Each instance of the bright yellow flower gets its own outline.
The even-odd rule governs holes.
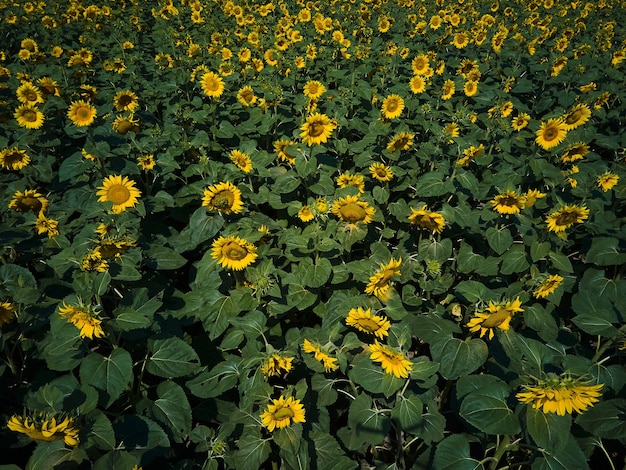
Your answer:
[[[389,294],[392,284],[392,277],[400,275],[400,267],[402,262],[401,258],[397,260],[392,258],[388,264],[381,263],[379,269],[375,274],[370,277],[368,285],[366,286],[365,293],[375,296],[384,301],[389,298]]]
[[[371,309],[365,310],[361,307],[351,309],[345,321],[347,325],[352,326],[358,330],[365,333],[374,335],[382,340],[386,336],[388,336],[388,331],[391,326],[391,324],[387,318],[383,316],[375,315],[371,315]]]
[[[128,208],[133,207],[138,203],[138,199],[142,194],[135,186],[135,182],[126,176],[116,175],[112,175],[106,177],[103,181],[103,185],[99,187],[96,195],[99,196],[98,202],[110,202],[113,204],[111,211],[115,214],[119,214],[123,212]]]
[[[405,106],[404,101],[399,95],[395,94],[391,94],[384,99],[382,104],[381,109],[382,114],[385,119],[394,119],[398,117],[402,114]]]
[[[217,184],[209,186],[204,192],[202,205],[208,209],[206,210],[216,210],[226,214],[243,212],[243,203],[241,197],[241,191],[230,182],[222,182]]]
[[[28,105],[21,105],[15,110],[14,114],[14,118],[16,119],[19,126],[29,129],[40,129],[43,125],[45,119],[43,113],[39,109],[34,106]]]
[[[591,111],[588,105],[584,103],[580,103],[575,105],[571,110],[562,117],[566,130],[569,131],[581,126],[589,120],[591,116]]]
[[[49,202],[43,195],[35,190],[28,190],[28,189],[23,192],[17,190],[8,206],[10,209],[14,209],[19,212],[31,212],[37,215],[44,213],[48,206]]]
[[[555,413],[560,416],[567,414],[572,414],[573,412],[582,413],[599,401],[601,394],[600,390],[604,384],[590,385],[586,382],[579,379],[568,377],[561,377],[551,374],[546,380],[538,380],[535,385],[523,385],[523,391],[515,395],[522,404],[530,404],[535,409],[541,410],[544,414]]]
[[[428,211],[427,206],[423,205],[420,209],[415,209],[411,208],[411,213],[408,218],[409,222],[412,224],[433,232],[434,233],[441,233],[445,226],[445,220],[442,214],[435,212]]]
[[[264,412],[260,416],[263,425],[272,433],[276,428],[280,429],[289,426],[293,423],[306,423],[304,407],[299,400],[290,397],[286,398],[282,396],[278,399],[274,399],[273,403],[269,404]]]
[[[12,302],[2,301],[0,304],[0,327],[3,325],[8,324],[15,320],[16,316],[17,308]]]
[[[490,202],[495,211],[501,214],[518,214],[525,206],[525,200],[523,196],[512,190],[507,190],[506,192],[495,196]]]
[[[70,323],[74,324],[79,331],[80,338],[86,338],[93,339],[94,337],[98,338],[104,336],[104,332],[101,326],[102,321],[98,318],[96,313],[90,307],[82,305],[68,305],[63,302],[63,306],[58,308],[58,314]]]
[[[549,214],[546,219],[547,227],[549,231],[558,233],[564,231],[572,226],[576,223],[582,223],[588,218],[589,210],[585,206],[571,205],[567,205],[562,208]]]
[[[618,183],[619,179],[619,175],[612,173],[607,172],[599,176],[596,181],[598,186],[605,192],[609,191],[612,188]]]
[[[320,82],[316,80],[312,80],[307,82],[304,87],[304,95],[306,96],[311,100],[316,100],[320,98],[326,91],[326,87]]]
[[[549,119],[547,122],[542,122],[540,128],[536,133],[536,143],[541,146],[544,150],[548,150],[559,145],[565,138],[567,134],[567,127],[561,118]]]
[[[331,212],[341,220],[347,223],[350,229],[357,228],[359,223],[367,224],[372,222],[376,210],[365,201],[361,201],[357,195],[340,198],[333,203]]]
[[[561,284],[564,279],[561,275],[556,274],[548,277],[543,280],[532,293],[537,298],[545,298],[556,290]]]
[[[300,136],[303,142],[310,146],[327,142],[333,131],[337,126],[326,114],[315,113],[307,117],[305,123],[300,127],[301,131]]]
[[[250,173],[253,168],[251,157],[245,153],[235,149],[230,152],[229,157],[232,162],[242,171],[245,173]]]
[[[10,148],[12,149],[6,148],[0,151],[0,166],[3,168],[13,170],[21,170],[29,164],[31,160],[29,155],[24,151],[20,150],[16,147]]]
[[[389,151],[408,150],[413,144],[414,134],[407,132],[400,132],[395,135],[388,144],[386,148]]]
[[[67,115],[74,125],[81,127],[85,127],[91,125],[94,121],[97,114],[96,108],[88,102],[81,100],[79,101],[71,102]]]
[[[470,332],[480,332],[481,339],[487,333],[490,340],[494,337],[494,331],[496,328],[506,332],[510,327],[510,322],[513,316],[517,313],[523,312],[520,300],[518,296],[514,301],[509,301],[498,303],[490,301],[485,312],[477,312],[473,318],[465,325],[470,328]]]
[[[79,441],[79,429],[75,426],[73,418],[65,416],[57,422],[57,418],[46,415],[40,415],[36,417],[28,417],[13,415],[7,422],[8,429],[27,435],[31,439],[38,441],[50,442],[63,439],[66,445],[71,446],[76,446]]]
[[[236,270],[242,270],[254,262],[258,256],[256,246],[250,243],[246,240],[236,236],[230,236],[226,237],[220,236],[220,238],[213,242],[211,257],[216,260],[224,268]]]
[[[219,98],[223,94],[225,87],[223,79],[215,73],[210,71],[202,75],[201,81],[201,86],[204,93],[208,96],[212,98]]]
[[[406,358],[403,353],[381,344],[377,341],[373,345],[369,345],[368,348],[370,354],[370,358],[373,362],[377,362],[381,363],[381,366],[386,374],[393,375],[398,378],[408,378],[413,365],[411,361]]]
[[[332,357],[318,346],[305,339],[303,343],[302,348],[304,352],[314,354],[315,359],[322,363],[326,372],[334,371],[339,369],[339,365],[337,363],[337,358]]]
[[[261,368],[262,374],[267,377],[279,376],[292,370],[294,357],[286,357],[279,354],[274,353],[264,362]]]

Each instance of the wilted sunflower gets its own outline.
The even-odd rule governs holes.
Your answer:
[[[374,344],[367,346],[370,354],[370,359],[374,362],[380,362],[383,370],[386,374],[393,375],[398,378],[408,378],[412,367],[413,363],[405,357],[403,353],[392,349],[388,346],[382,345],[376,340]]]
[[[47,234],[48,238],[52,238],[60,234],[58,228],[59,223],[57,220],[46,217],[43,212],[40,212],[37,219],[35,223],[35,229],[39,235]]]
[[[513,119],[511,124],[514,130],[519,131],[527,126],[530,120],[530,115],[526,113],[520,113],[514,118]]]
[[[23,192],[17,190],[8,206],[10,209],[14,209],[19,212],[32,212],[36,215],[45,212],[48,206],[49,202],[43,195],[35,190],[26,190]]]
[[[388,144],[386,148],[389,151],[408,150],[413,144],[414,134],[409,132],[400,132],[395,135]]]
[[[97,114],[96,108],[88,102],[83,100],[71,102],[67,115],[74,125],[81,127],[90,126],[94,121]]]
[[[98,202],[111,202],[113,205],[111,211],[115,214],[119,214],[125,211],[127,208],[134,207],[137,203],[141,193],[135,186],[135,182],[131,180],[126,176],[116,175],[112,175],[106,177],[103,181],[103,185],[99,187],[96,195],[99,196]]]
[[[418,94],[423,93],[426,89],[426,82],[423,76],[419,75],[414,75],[411,79],[409,83],[410,89],[413,94]]]
[[[318,346],[313,344],[309,340],[305,339],[303,343],[302,348],[304,352],[314,354],[315,359],[322,363],[326,372],[330,372],[339,369],[339,365],[337,363],[337,358],[331,357],[328,353],[324,351]]]
[[[44,101],[42,94],[38,88],[29,82],[25,82],[17,88],[16,93],[18,101],[24,104],[33,106]]]
[[[269,404],[264,412],[260,416],[263,425],[271,432],[275,430],[289,426],[294,423],[306,423],[304,407],[299,400],[290,397],[286,398],[282,396],[278,399],[274,399],[273,403]]]
[[[478,145],[480,146],[471,146],[467,149],[463,149],[463,156],[457,162],[457,166],[466,166],[484,153],[485,148],[483,144]]]
[[[517,214],[524,208],[525,204],[524,196],[523,196],[512,190],[507,190],[506,192],[495,196],[490,202],[495,211],[501,214]]]
[[[487,333],[490,340],[494,337],[494,330],[497,328],[505,332],[509,330],[512,317],[517,313],[523,312],[520,300],[518,296],[514,301],[509,301],[497,303],[490,301],[485,312],[477,312],[473,318],[465,325],[470,328],[470,332],[480,332],[481,339]]]
[[[392,168],[386,165],[377,162],[369,166],[369,170],[372,177],[378,181],[382,182],[386,182],[390,181],[393,177],[393,173]]]
[[[359,223],[367,224],[371,222],[375,213],[375,209],[369,205],[366,201],[361,201],[358,196],[349,196],[340,198],[333,203],[331,211],[335,215],[341,220],[349,224],[349,228],[356,228]]]
[[[220,238],[214,241],[212,245],[212,250],[211,257],[216,260],[224,268],[236,270],[242,270],[254,262],[257,257],[256,246],[250,243],[246,240],[236,236],[230,236],[226,237],[220,236]]]
[[[515,395],[522,404],[531,404],[533,408],[541,410],[544,414],[555,413],[561,417],[574,412],[582,413],[599,401],[601,394],[600,390],[604,384],[591,385],[586,381],[579,378],[573,378],[568,375],[560,376],[550,373],[546,379],[539,379],[535,385],[522,385],[524,390]]]
[[[333,131],[337,126],[326,114],[315,113],[307,117],[305,123],[300,127],[301,131],[300,136],[303,142],[310,146],[327,142]]]
[[[215,73],[209,71],[204,74],[201,78],[201,86],[204,93],[208,96],[214,98],[219,98],[223,94],[225,87],[223,79]]]
[[[288,357],[275,353],[273,353],[263,364],[261,368],[262,374],[267,377],[278,376],[282,375],[284,373],[288,373],[293,367],[292,363],[295,357]]]
[[[577,142],[579,143],[574,144],[567,148],[563,154],[560,158],[560,161],[564,163],[571,163],[584,158],[589,152],[590,148],[588,145],[581,142]]]
[[[588,218],[589,210],[585,206],[571,205],[566,205],[565,207],[549,214],[546,219],[547,227],[550,232],[561,232],[572,226],[576,223],[582,223]]]
[[[428,211],[427,206],[423,205],[420,209],[415,209],[411,208],[411,213],[408,218],[411,223],[434,233],[441,233],[445,226],[445,220],[442,214],[435,212]]]
[[[391,94],[384,99],[381,107],[381,111],[385,119],[394,119],[400,116],[403,111],[405,106],[403,98],[396,94]]]
[[[39,109],[34,106],[28,105],[21,105],[14,111],[14,116],[19,126],[24,127],[28,129],[38,129],[42,127],[45,119],[43,113]]]
[[[239,169],[245,173],[250,173],[253,168],[251,157],[245,153],[235,149],[228,154],[230,159]]]
[[[305,96],[311,100],[316,100],[320,98],[326,91],[326,87],[320,82],[316,80],[311,80],[306,83],[303,91]]]
[[[253,88],[250,86],[244,86],[238,91],[237,95],[237,99],[243,106],[248,107],[252,106],[257,100],[257,97],[255,96]]]
[[[46,415],[40,414],[36,417],[14,415],[7,421],[7,429],[24,434],[33,440],[38,441],[50,442],[60,440],[64,440],[65,444],[72,447],[76,446],[79,442],[79,430],[76,426],[72,418],[66,416],[57,418]]]
[[[113,101],[115,106],[118,111],[126,111],[133,112],[137,108],[139,104],[137,95],[132,91],[128,90],[124,90],[117,93],[114,97]]]
[[[2,301],[0,304],[0,326],[10,323],[16,318],[17,307],[11,302],[6,301]]]
[[[114,130],[120,134],[124,135],[130,132],[138,132],[140,123],[139,119],[135,119],[133,114],[129,114],[131,115],[125,116],[120,115],[116,117],[112,124],[113,131]]]
[[[561,284],[564,279],[561,275],[556,274],[547,277],[541,282],[533,292],[533,295],[537,298],[545,298],[556,290]]]
[[[0,166],[7,169],[14,170],[21,170],[29,164],[31,160],[29,155],[23,150],[19,150],[16,146],[10,149],[8,148],[3,149],[0,153]]]
[[[388,264],[381,263],[378,271],[371,276],[368,284],[365,289],[366,294],[374,295],[385,302],[389,297],[393,276],[400,276],[400,267],[402,262],[401,258],[397,260],[392,258]]]
[[[577,128],[586,123],[590,119],[591,115],[591,111],[589,107],[586,103],[580,103],[575,105],[571,110],[562,117],[566,130],[569,131]]]
[[[204,193],[202,205],[208,209],[206,210],[216,210],[226,214],[233,213],[240,213],[243,209],[243,203],[241,197],[241,191],[230,182],[223,182],[210,186],[204,190]]]
[[[104,336],[104,332],[101,326],[102,320],[98,318],[97,313],[91,308],[82,304],[76,305],[67,305],[64,301],[63,306],[59,307],[58,312],[59,315],[70,323],[74,324],[79,331],[80,338],[86,338],[93,339],[94,335],[97,338]]]
[[[619,175],[614,173],[607,172],[599,176],[596,181],[597,185],[605,192],[609,191],[612,188],[618,183],[619,179]]]
[[[540,128],[536,133],[536,143],[541,146],[544,150],[548,150],[559,145],[565,138],[567,134],[567,127],[561,118],[552,118],[546,122],[542,122]]]

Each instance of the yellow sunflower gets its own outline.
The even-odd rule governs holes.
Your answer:
[[[423,76],[419,75],[414,75],[411,79],[409,83],[410,89],[413,94],[418,94],[423,93],[426,89],[426,82]]]
[[[59,223],[57,220],[46,217],[43,213],[39,213],[38,217],[35,223],[35,229],[39,235],[47,234],[48,238],[52,238],[60,234],[58,229]]]
[[[597,185],[605,192],[609,191],[611,189],[618,183],[619,179],[619,175],[615,173],[611,173],[607,172],[599,176],[596,180]]]
[[[445,220],[442,214],[435,212],[428,211],[427,206],[423,205],[420,209],[411,209],[411,213],[408,218],[409,222],[422,228],[433,232],[434,233],[441,233],[445,226]]]
[[[156,161],[154,157],[154,155],[150,154],[148,155],[144,155],[137,158],[137,165],[144,171],[149,171],[153,169],[156,165]]]
[[[388,331],[391,326],[390,322],[385,316],[373,315],[371,313],[371,309],[364,310],[363,308],[359,307],[351,309],[345,321],[347,325],[352,326],[358,330],[365,333],[374,335],[382,340],[386,336],[388,336]]]
[[[296,160],[296,156],[288,154],[288,148],[291,146],[296,145],[296,142],[288,139],[281,139],[273,143],[274,150],[277,154],[278,158],[282,161],[292,164],[294,164]]]
[[[337,184],[339,188],[356,187],[360,195],[364,192],[364,178],[362,175],[358,174],[342,173],[337,179]]]
[[[7,421],[7,427],[12,431],[24,434],[33,440],[38,441],[50,442],[63,439],[66,445],[73,447],[79,443],[79,430],[76,426],[72,418],[66,416],[57,418],[42,414],[33,417],[14,415]]]
[[[260,416],[263,425],[271,432],[275,430],[289,426],[293,423],[306,423],[304,407],[299,400],[290,397],[286,398],[282,396],[278,399],[274,399],[272,404],[268,404],[266,409]]]
[[[591,111],[589,107],[586,103],[580,103],[575,105],[571,110],[562,117],[565,126],[566,132],[577,128],[584,124],[590,119],[591,115]]]
[[[88,102],[83,100],[71,102],[67,115],[74,125],[82,127],[90,126],[94,121],[97,114],[96,108]]]
[[[245,153],[235,149],[228,154],[230,159],[239,169],[245,173],[250,173],[253,168],[251,157]]]
[[[104,332],[101,326],[102,320],[98,318],[97,313],[87,306],[81,305],[67,305],[64,301],[63,306],[59,307],[58,312],[59,315],[70,323],[74,324],[79,331],[80,338],[86,338],[93,339],[94,337],[98,338],[104,336]]]
[[[40,129],[43,125],[45,119],[43,113],[39,109],[34,106],[28,105],[21,105],[16,109],[14,113],[14,117],[17,121],[19,126],[24,127],[28,129]]]
[[[29,82],[25,82],[17,88],[16,93],[18,101],[24,104],[33,106],[44,101],[41,91],[35,86]]]
[[[533,292],[533,295],[537,298],[545,298],[556,290],[561,284],[564,279],[561,275],[556,274],[547,277],[541,282]]]
[[[441,98],[444,100],[448,100],[454,95],[455,91],[455,82],[449,79],[444,82],[444,84],[442,88],[442,94]]]
[[[61,90],[57,82],[49,77],[40,77],[37,81],[40,87],[41,92],[44,97],[49,96],[60,96]]]
[[[14,170],[21,170],[29,164],[31,160],[29,155],[24,151],[20,150],[16,147],[10,148],[12,149],[6,148],[0,151],[0,166],[7,169]]]
[[[2,301],[0,304],[0,326],[10,323],[16,318],[17,307],[11,302],[6,301]]]
[[[540,128],[536,133],[536,143],[545,150],[548,150],[559,145],[565,138],[567,134],[567,127],[562,118],[554,118],[549,120],[546,122],[542,122]]]
[[[106,177],[103,181],[103,185],[99,187],[96,195],[99,196],[98,202],[111,202],[113,205],[111,211],[115,214],[119,214],[125,211],[127,208],[134,207],[137,203],[141,193],[135,186],[135,182],[131,180],[126,176],[116,175],[112,175]]]
[[[333,131],[337,126],[326,114],[315,113],[306,118],[305,122],[301,127],[301,132],[300,136],[303,142],[310,146],[317,144],[326,143]]]
[[[133,113],[128,116],[123,116],[121,115],[116,117],[112,124],[113,131],[114,130],[120,134],[124,135],[130,132],[138,132],[140,123],[139,119],[135,119]]]
[[[408,378],[413,365],[411,361],[406,358],[403,353],[381,344],[376,340],[374,344],[368,346],[370,358],[373,362],[380,362],[383,370],[386,374],[393,375],[398,378]]]
[[[526,113],[520,113],[514,118],[513,119],[511,124],[514,130],[519,131],[527,126],[530,120],[530,116]]]
[[[478,90],[478,81],[469,80],[465,82],[463,90],[464,94],[469,97],[476,95],[476,94]]]
[[[405,106],[403,98],[396,94],[391,94],[384,99],[381,107],[381,111],[385,119],[394,119],[400,116],[403,111]]]
[[[303,91],[305,96],[311,100],[316,100],[320,98],[326,91],[326,87],[320,82],[316,80],[311,80],[306,83]]]
[[[14,209],[19,212],[32,212],[36,215],[44,213],[50,203],[43,195],[35,190],[26,190],[23,192],[17,190],[8,206],[10,209]]]
[[[375,209],[369,205],[366,201],[361,201],[358,196],[348,196],[340,198],[333,203],[331,212],[341,220],[349,224],[349,228],[356,228],[359,223],[367,224],[371,222],[375,213]]]
[[[248,107],[252,106],[257,100],[257,97],[255,96],[253,88],[250,86],[244,86],[238,91],[237,95],[237,99],[243,106]]]
[[[463,149],[463,156],[457,162],[457,166],[466,166],[484,153],[485,148],[483,144],[478,145],[480,146],[471,146],[467,149]]]
[[[430,66],[429,60],[427,56],[423,54],[420,54],[413,59],[411,64],[414,75],[427,75],[428,70]]]
[[[563,154],[560,158],[560,161],[564,163],[571,163],[584,158],[589,152],[590,148],[588,145],[581,142],[577,142],[579,143],[574,144],[567,148]]]
[[[256,246],[250,243],[246,240],[239,237],[233,236],[224,237],[220,235],[220,238],[213,242],[211,255],[213,259],[217,260],[221,267],[236,270],[242,270],[254,262],[258,256]]]
[[[413,144],[413,140],[415,136],[413,133],[405,132],[400,132],[395,135],[388,144],[386,148],[389,151],[397,151],[408,150]]]
[[[204,190],[204,193],[202,205],[208,209],[206,210],[216,210],[226,214],[243,212],[243,203],[241,197],[241,191],[230,182],[222,182],[211,186]]]
[[[520,300],[518,296],[514,301],[509,301],[497,303],[490,301],[485,312],[477,312],[473,318],[465,325],[470,328],[470,332],[480,332],[481,339],[487,333],[490,340],[494,337],[494,330],[497,328],[503,331],[508,331],[510,327],[510,322],[513,316],[517,313],[523,312]]]
[[[119,92],[115,95],[113,100],[115,108],[119,111],[126,111],[133,112],[139,105],[137,94],[132,91],[128,90],[124,90]]]
[[[532,207],[538,199],[545,198],[547,193],[543,193],[538,190],[534,189],[531,189],[526,192],[523,197],[524,197],[524,207]]]
[[[305,339],[303,343],[302,348],[304,352],[314,354],[315,359],[323,364],[324,368],[326,372],[331,372],[339,369],[339,365],[337,363],[337,358],[331,357],[328,353],[324,351],[318,346]]]
[[[517,214],[524,208],[525,204],[524,196],[523,196],[512,190],[507,190],[506,192],[495,196],[490,202],[495,211],[501,214]]]
[[[292,363],[295,357],[289,357],[285,356],[275,353],[273,353],[263,364],[261,368],[262,374],[267,377],[280,376],[287,373],[292,370],[293,367]]]
[[[369,282],[365,289],[366,294],[374,295],[384,301],[388,300],[392,284],[392,277],[400,275],[400,267],[402,262],[401,258],[397,260],[392,258],[389,263],[385,264],[384,263],[380,264],[379,270],[369,278]]]
[[[589,210],[585,206],[571,205],[567,205],[562,208],[549,214],[546,219],[547,227],[549,231],[558,233],[564,231],[572,226],[576,223],[582,223],[588,218]]]
[[[219,98],[223,94],[225,87],[223,79],[215,73],[209,71],[202,75],[201,80],[201,86],[204,93],[208,96],[212,98]]]
[[[390,181],[393,177],[393,173],[392,168],[386,165],[377,162],[369,166],[369,170],[372,177],[378,181],[382,182],[386,182]]]
[[[299,210],[297,214],[298,218],[303,222],[308,222],[314,219],[314,217],[315,217],[311,208],[309,205],[303,205]]]
[[[546,379],[539,379],[535,385],[522,385],[524,391],[517,393],[516,397],[522,404],[530,404],[535,409],[541,410],[544,414],[555,413],[561,417],[574,412],[582,413],[599,401],[601,394],[600,390],[604,384],[591,385],[587,382],[578,378],[574,378],[567,376],[558,376],[550,373]]]

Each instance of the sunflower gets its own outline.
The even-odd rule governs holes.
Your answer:
[[[251,157],[245,153],[235,149],[228,154],[230,159],[239,169],[245,173],[250,173],[253,168]]]
[[[495,211],[501,214],[517,214],[524,208],[525,202],[524,197],[516,192],[508,189],[506,192],[495,196],[490,202]]]
[[[469,97],[473,96],[477,93],[478,89],[478,81],[469,80],[465,82],[463,90],[464,94]]]
[[[544,414],[555,413],[560,416],[564,416],[573,412],[582,413],[599,401],[601,394],[600,390],[604,384],[591,385],[587,382],[578,378],[573,378],[567,375],[559,376],[550,373],[546,379],[539,379],[535,385],[522,385],[524,391],[515,394],[519,401],[524,404],[530,404],[535,409],[541,410]]]
[[[104,272],[108,271],[109,267],[108,260],[104,259],[98,248],[96,248],[84,256],[81,261],[81,270],[88,272]]]
[[[267,377],[278,376],[289,372],[293,367],[292,363],[295,357],[289,357],[283,356],[279,354],[273,353],[264,363],[261,368],[262,374]]]
[[[386,336],[388,336],[388,331],[391,326],[391,324],[385,316],[371,315],[371,309],[364,310],[363,308],[360,307],[351,309],[345,321],[347,325],[355,327],[359,331],[369,334],[372,334],[382,340]]]
[[[79,331],[80,338],[86,338],[93,339],[94,337],[98,338],[104,336],[104,332],[101,326],[102,320],[98,318],[97,313],[87,306],[81,304],[77,305],[68,305],[64,302],[62,307],[59,307],[58,312],[59,315],[70,323],[74,324]]]
[[[543,280],[532,293],[537,298],[545,298],[556,290],[561,284],[564,279],[561,275],[556,274],[548,277]]]
[[[42,127],[45,119],[43,113],[37,108],[33,106],[29,105],[21,105],[14,111],[14,116],[17,121],[19,126],[24,127],[28,129],[38,129]]]
[[[460,136],[459,127],[457,123],[449,123],[444,126],[443,131],[444,135],[450,138],[448,142],[452,143],[453,142],[452,138]]]
[[[483,144],[478,145],[480,146],[471,146],[467,149],[463,149],[463,156],[457,162],[457,166],[466,166],[484,153],[485,148]]]
[[[394,119],[400,116],[405,106],[404,101],[399,95],[395,94],[391,94],[384,99],[382,104],[381,111],[385,119]]]
[[[224,268],[236,270],[242,270],[254,262],[258,256],[256,252],[256,246],[250,243],[246,240],[239,237],[233,236],[224,237],[220,235],[220,238],[213,242],[211,257],[217,261]]]
[[[444,82],[444,84],[442,88],[442,94],[441,98],[444,100],[448,100],[449,99],[454,95],[455,91],[455,82],[449,79]]]
[[[339,369],[339,365],[337,363],[337,358],[332,357],[318,346],[305,339],[303,343],[302,348],[304,352],[314,354],[315,359],[322,363],[326,372],[334,371]]]
[[[374,163],[369,166],[369,171],[373,178],[381,182],[386,182],[390,181],[393,177],[393,173],[392,168],[388,166],[381,163]]]
[[[422,75],[414,75],[411,79],[409,83],[410,89],[412,93],[417,94],[423,93],[426,89],[426,82]]]
[[[368,204],[367,202],[359,200],[359,196],[347,196],[338,199],[333,203],[331,211],[335,215],[341,220],[347,223],[351,229],[356,228],[359,223],[367,224],[371,222],[375,213],[375,209]]]
[[[36,215],[44,213],[48,206],[49,202],[44,196],[35,190],[26,190],[23,192],[17,190],[8,206],[10,209],[14,209],[19,212],[32,212]]]
[[[132,91],[128,90],[124,90],[117,93],[114,97],[113,101],[115,108],[119,111],[127,111],[132,112],[139,106],[137,94]]]
[[[468,34],[464,31],[460,31],[455,34],[452,43],[457,49],[461,49],[465,47],[469,44],[469,39]]]
[[[130,132],[138,132],[140,123],[139,119],[135,119],[133,113],[128,116],[123,116],[121,115],[116,117],[112,124],[113,131],[114,130],[120,134],[124,135]]]
[[[17,307],[11,302],[6,301],[2,301],[0,304],[0,326],[10,323],[16,318]]]
[[[614,173],[607,172],[599,176],[596,180],[598,186],[605,192],[609,191],[612,188],[618,183],[619,179],[619,175]]]
[[[546,122],[542,122],[540,128],[536,133],[536,143],[541,146],[544,150],[548,150],[560,144],[565,138],[567,134],[567,126],[561,118],[552,118]]]
[[[387,346],[381,344],[376,340],[374,344],[368,346],[370,358],[373,362],[380,362],[384,372],[389,375],[393,375],[398,378],[408,378],[409,374],[412,369],[412,362],[407,359],[402,352],[396,351]]]
[[[44,97],[49,96],[60,96],[61,89],[56,81],[49,77],[40,77],[37,81],[40,87],[40,91]]]
[[[150,154],[148,155],[141,156],[137,158],[137,165],[144,171],[149,171],[153,169],[156,165],[156,161],[154,157],[154,155]]]
[[[301,132],[300,136],[303,142],[310,146],[317,144],[326,143],[333,131],[337,126],[326,114],[315,113],[306,118],[305,122],[300,128]]]
[[[408,218],[409,222],[412,224],[433,232],[434,233],[441,233],[445,226],[445,220],[442,214],[428,211],[427,206],[423,205],[420,209],[411,209],[411,213]]]
[[[57,220],[46,217],[43,213],[40,213],[35,223],[35,228],[39,236],[40,235],[47,234],[48,238],[52,238],[60,234],[58,228],[59,223]]]
[[[562,117],[565,126],[566,132],[577,128],[584,124],[590,119],[591,115],[591,111],[588,105],[584,103],[580,103],[575,105],[571,110]]]
[[[273,143],[274,150],[277,154],[278,158],[282,161],[292,164],[294,164],[296,160],[296,157],[289,154],[288,151],[288,147],[296,145],[296,142],[291,140],[285,139],[281,139]]]
[[[513,119],[511,124],[513,129],[517,131],[519,131],[527,126],[530,120],[530,116],[526,113],[520,113],[514,118]]]
[[[263,425],[272,433],[276,428],[280,429],[289,426],[293,423],[306,423],[304,407],[300,401],[291,397],[285,398],[282,396],[278,399],[274,399],[272,404],[268,404],[267,408],[260,416]]]
[[[41,91],[35,86],[29,82],[25,82],[17,88],[16,93],[18,101],[24,104],[33,106],[44,101]]]
[[[67,115],[74,125],[81,127],[90,126],[94,121],[97,114],[96,108],[88,102],[83,100],[82,100],[72,102],[68,110]]]
[[[568,147],[560,158],[560,161],[564,163],[571,163],[582,159],[589,153],[590,147],[582,142],[578,142]]]
[[[297,214],[298,218],[303,222],[308,222],[314,219],[314,215],[312,210],[310,206],[308,205],[303,205],[299,210]]]
[[[237,99],[243,106],[248,107],[252,106],[257,100],[257,98],[254,93],[252,86],[244,86],[238,91],[237,95]]]
[[[137,203],[141,193],[135,186],[135,182],[131,180],[126,176],[116,175],[106,177],[103,181],[103,185],[98,188],[96,195],[99,196],[98,202],[111,202],[113,205],[111,211],[115,214],[119,214],[125,211],[127,208],[134,207]]]
[[[538,199],[545,198],[547,193],[543,193],[538,190],[534,189],[531,189],[526,192],[523,197],[524,197],[524,207],[532,207]]]
[[[0,151],[0,166],[7,169],[14,170],[21,170],[29,164],[31,160],[29,155],[24,151],[20,150],[16,147],[10,148],[12,149],[6,148]]]
[[[415,136],[413,133],[405,132],[398,133],[391,139],[386,148],[389,151],[408,150],[413,144],[413,140]]]
[[[63,439],[66,445],[74,447],[79,443],[79,429],[76,427],[72,418],[66,416],[58,418],[40,414],[34,417],[13,415],[7,422],[7,426],[10,430],[24,434],[33,440],[38,441],[50,442]]]
[[[223,93],[225,88],[223,79],[220,76],[213,72],[209,71],[204,74],[201,78],[201,86],[204,93],[208,96],[212,98],[219,98]]]
[[[316,100],[320,98],[326,91],[326,87],[320,82],[316,80],[311,80],[306,83],[303,91],[305,96],[311,100]]]
[[[505,332],[509,330],[512,317],[517,313],[523,312],[520,300],[518,296],[514,301],[509,301],[497,303],[490,301],[485,312],[477,312],[473,318],[465,325],[470,328],[470,332],[480,332],[481,339],[487,333],[490,340],[494,337],[494,330],[497,328]]]
[[[420,54],[413,59],[411,64],[414,75],[427,75],[430,65],[428,56],[424,55],[425,54]]]
[[[400,275],[400,267],[402,262],[401,258],[397,260],[392,258],[389,263],[385,264],[384,263],[380,264],[379,270],[369,278],[369,282],[365,289],[366,294],[374,295],[384,301],[388,299],[390,294],[390,290],[392,285],[392,277]]]
[[[230,182],[223,182],[210,186],[204,190],[204,193],[202,205],[208,209],[206,210],[216,210],[226,214],[233,213],[240,213],[243,209],[243,203],[241,197],[241,191]]]
[[[588,218],[589,210],[585,206],[571,205],[566,205],[565,207],[549,214],[546,219],[547,227],[550,232],[561,232],[572,226],[576,223],[582,223]]]
[[[360,196],[364,191],[364,178],[362,175],[358,174],[342,173],[337,179],[337,185],[339,188],[356,187]]]
[[[327,201],[324,197],[317,197],[315,201],[315,208],[318,213],[323,214],[327,213],[329,209],[329,205]]]

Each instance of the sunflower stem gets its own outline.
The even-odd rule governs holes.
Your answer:
[[[498,464],[502,457],[509,448],[510,440],[510,436],[504,435],[502,439],[499,443],[495,453],[491,461],[490,470],[495,470],[498,468]],[[498,436],[498,440],[500,440],[500,436]]]
[[[608,461],[612,470],[616,470],[616,469],[610,456],[608,452],[604,446],[601,439],[598,439],[596,443],[597,446],[602,450]]]

